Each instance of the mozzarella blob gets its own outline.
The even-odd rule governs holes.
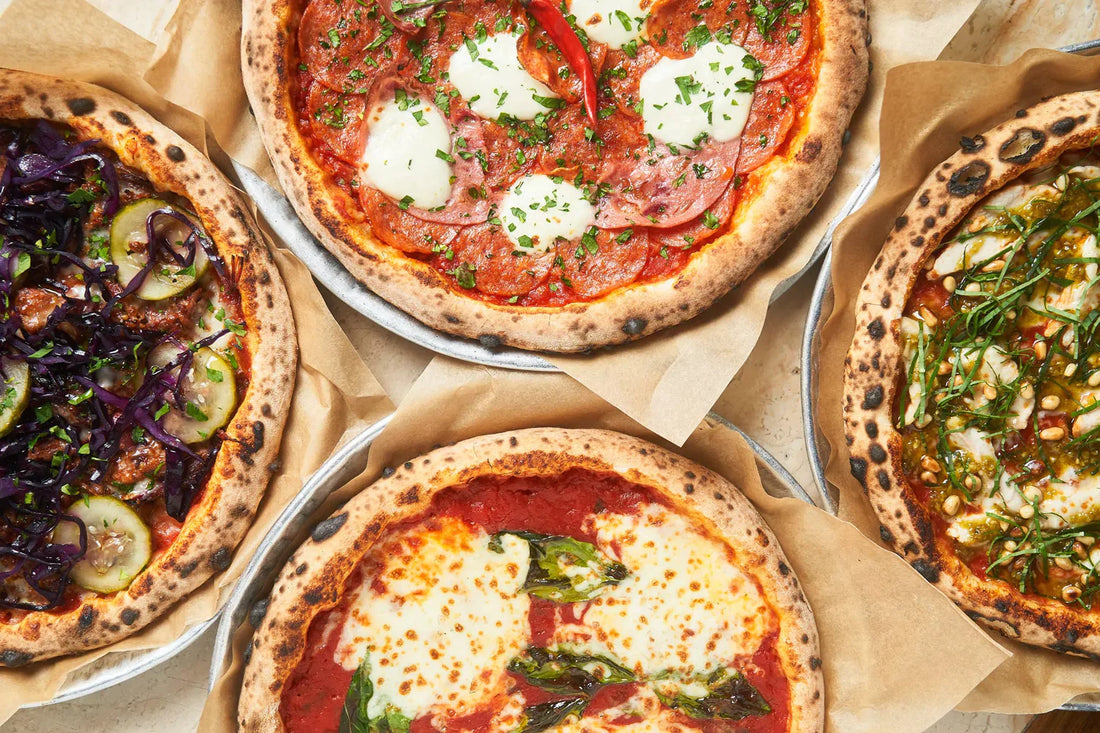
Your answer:
[[[585,197],[581,190],[567,182],[544,175],[530,175],[519,179],[508,191],[500,202],[499,217],[507,235],[519,250],[530,252],[550,252],[558,239],[577,240],[595,221],[596,209]]]
[[[412,97],[400,96],[396,99],[377,105],[367,117],[368,131],[359,169],[363,182],[400,201],[405,200],[419,208],[429,209],[445,205],[450,198],[452,187],[452,166],[443,156],[450,158],[452,144],[448,122],[435,106]]]
[[[528,596],[517,592],[526,576],[529,559],[528,542],[510,535],[501,537],[503,553],[488,550],[489,536],[457,519],[442,517],[431,525],[391,539],[377,554],[384,564],[377,576],[388,592],[379,595],[368,580],[355,592],[335,654],[335,662],[353,671],[368,652],[374,693],[368,707],[372,719],[393,705],[411,720],[430,713],[435,705],[462,715],[476,710],[484,701],[507,693],[506,668],[510,660],[524,650],[530,638]]]
[[[615,49],[620,49],[629,42],[644,38],[646,22],[649,16],[649,9],[652,5],[651,0],[571,0],[568,4],[569,10],[576,18],[577,26],[592,39]]]
[[[481,41],[469,39],[451,56],[448,73],[450,82],[456,87],[474,113],[485,119],[496,119],[505,114],[523,120],[530,120],[551,108],[544,101],[558,98],[555,93],[528,73],[519,61],[515,35],[505,32],[490,35]]]
[[[645,132],[661,142],[678,145],[694,145],[705,135],[718,142],[725,142],[740,136],[746,124],[753,97],[753,72],[745,63],[745,58],[752,55],[738,45],[713,42],[700,47],[693,56],[685,59],[662,58],[641,76],[639,90],[643,105],[642,114]]]

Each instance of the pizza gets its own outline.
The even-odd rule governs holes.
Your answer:
[[[274,468],[292,390],[297,351],[288,297],[271,256],[231,186],[197,150],[128,101],[99,87],[0,69],[0,664],[11,667],[103,646],[149,625],[214,573],[226,569],[258,506]]]
[[[764,0],[685,2],[678,0],[522,0],[516,1],[250,0],[244,4],[243,57],[245,86],[280,183],[305,224],[353,275],[381,296],[434,329],[499,345],[569,353],[634,339],[694,317],[745,278],[770,255],[816,202],[836,169],[846,126],[865,86],[868,68],[865,9],[862,0]]]
[[[977,137],[962,137],[960,150],[933,171],[897,222],[859,295],[856,332],[847,363],[844,406],[853,473],[865,487],[882,524],[881,537],[976,620],[1024,642],[1100,659],[1100,544],[1100,402],[1100,384],[1098,211],[1100,207],[1100,156],[1093,146],[1100,129],[1100,92],[1090,91],[1059,96],[1018,112],[1014,118]]]
[[[821,731],[824,724],[823,684],[814,618],[776,539],[737,488],[709,470],[642,440],[609,431],[536,428],[475,438],[423,455],[391,471],[318,526],[281,571],[247,655],[238,717],[242,731],[614,731]]]

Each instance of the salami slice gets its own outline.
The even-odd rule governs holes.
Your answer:
[[[361,154],[363,129],[366,105],[366,95],[337,92],[322,84],[314,82],[310,88],[308,106],[310,114],[310,128],[314,135],[328,146],[333,154],[340,159],[351,164],[356,164]]]
[[[386,72],[393,65],[403,63],[405,44],[382,44],[393,32],[392,23],[379,24],[375,19],[371,9],[351,0],[312,0],[302,16],[298,39],[300,58],[314,78],[333,90],[366,93],[371,85],[371,80]]]
[[[799,65],[808,52],[813,30],[811,13],[805,11],[798,14],[786,14],[773,24],[766,36],[761,33],[756,23],[751,23],[743,45],[754,57],[764,65],[763,80],[768,81],[776,79],[786,74]]]
[[[606,155],[600,173],[600,183],[609,187],[610,192],[600,200],[596,224],[602,228],[615,229],[630,226],[642,226],[660,228],[674,227],[696,218],[715,202],[728,187],[737,165],[741,139],[708,144],[697,150],[672,149],[664,145],[651,145],[652,152],[644,152],[638,157],[628,150],[626,154]]]
[[[725,231],[735,209],[739,193],[734,184],[730,183],[727,187],[704,213],[701,217],[675,227],[649,230],[649,242],[653,252],[658,252],[662,246],[671,249],[693,250],[719,234]]]
[[[426,254],[438,253],[449,248],[461,231],[450,225],[423,221],[414,215],[411,210],[402,210],[399,205],[378,190],[365,186],[360,186],[359,199],[366,217],[371,224],[374,232],[382,241],[402,251]]]
[[[653,6],[646,28],[648,36],[653,40],[662,55],[674,58],[684,58],[692,55],[697,46],[710,41],[715,35],[719,35],[722,41],[741,44],[749,27],[752,23],[748,11],[749,1],[731,2],[718,0],[709,4],[706,8],[692,8],[690,14],[681,0],[658,0]]]
[[[464,283],[462,278],[472,272],[474,288],[483,293],[508,297],[526,294],[546,280],[555,258],[555,253],[513,254],[519,251],[499,226],[484,223],[464,228],[453,244],[455,265],[460,286],[468,287],[469,282]]]
[[[797,113],[794,105],[790,104],[787,89],[782,80],[758,83],[745,129],[742,134],[742,144],[737,165],[737,174],[743,174],[753,171],[769,159],[785,141],[794,122]]]
[[[631,230],[613,231],[601,230],[592,238],[585,237],[581,242],[563,242],[558,245],[558,258],[553,273],[574,295],[587,299],[596,298],[634,281],[645,266],[649,249],[648,236],[644,230]]]

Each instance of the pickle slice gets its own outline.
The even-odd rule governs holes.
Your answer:
[[[106,496],[89,496],[75,502],[68,510],[68,514],[81,520],[87,529],[87,549],[85,554],[73,568],[70,576],[74,582],[87,589],[101,593],[110,593],[126,589],[150,561],[152,549],[150,529],[131,507],[117,498]],[[63,521],[55,528],[52,541],[56,544],[79,545],[79,530],[75,522]]]
[[[30,372],[28,364],[24,361],[8,358],[0,358],[0,436],[6,435],[12,429],[29,402],[30,396]]]
[[[161,199],[148,198],[139,200],[121,209],[112,220],[110,231],[110,253],[112,262],[118,267],[118,279],[125,288],[147,263],[146,249],[148,242],[146,223],[150,214],[158,209],[167,208],[179,211]],[[145,300],[162,300],[186,291],[200,278],[209,266],[209,260],[202,246],[196,243],[195,257],[191,266],[183,269],[175,261],[157,262],[134,294]],[[159,216],[154,223],[156,232],[167,239],[177,252],[184,253],[183,243],[191,232],[186,225],[168,216]],[[185,214],[194,224],[201,226],[193,216]]]
[[[165,430],[187,443],[197,443],[208,439],[215,431],[229,422],[237,405],[237,391],[234,373],[229,363],[212,349],[204,347],[195,352],[188,372],[183,376],[182,391],[184,402],[182,409],[173,404],[161,423]],[[149,364],[157,366],[163,366],[173,360],[180,352],[171,346],[163,345],[150,353]]]

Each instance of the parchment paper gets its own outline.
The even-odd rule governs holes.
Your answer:
[[[760,336],[770,299],[779,283],[803,269],[828,225],[877,154],[877,112],[884,70],[903,62],[934,58],[976,6],[977,0],[870,0],[873,70],[871,86],[851,128],[852,140],[845,152],[837,178],[809,218],[792,235],[789,241],[749,280],[695,321],[631,345],[589,355],[549,357],[551,361],[647,427],[678,444],[685,440],[743,364]],[[178,8],[157,43],[155,58],[144,79],[171,101],[204,116],[227,153],[274,184],[273,175],[242,89],[239,68],[240,0],[179,0]],[[421,372],[431,355],[420,347],[393,347],[392,335],[347,308],[339,318],[360,352],[396,400],[408,388],[410,376]]]
[[[868,537],[878,539],[878,523],[857,482],[849,475],[841,412],[844,358],[853,335],[855,298],[894,221],[903,210],[927,172],[957,149],[959,136],[978,134],[1043,97],[1094,87],[1100,79],[1100,58],[1084,58],[1035,49],[1010,66],[998,67],[958,62],[931,62],[904,66],[889,72],[882,116],[882,170],[878,187],[867,205],[839,226],[834,243],[832,273],[836,307],[821,331],[818,382],[818,422],[832,449],[826,475],[840,493],[840,515],[857,525]],[[1014,643],[997,636],[996,640],[1012,651],[1014,655],[960,704],[963,709],[1019,713],[1038,712],[1054,708],[1077,694],[1100,690],[1100,668],[1094,663]]]
[[[704,423],[695,429],[680,452],[727,477],[754,502],[778,537],[815,612],[820,633],[829,731],[922,731],[953,707],[969,689],[1000,663],[1006,655],[951,604],[910,571],[903,561],[861,536],[855,528],[797,500],[772,498],[764,492],[752,452],[738,434],[715,423]],[[315,518],[321,519],[376,478],[385,466],[397,465],[436,446],[487,433],[534,426],[595,427],[618,430],[670,446],[567,376],[509,373],[439,358],[433,361],[407,395],[390,424],[372,446],[365,472],[336,493]],[[234,639],[234,663],[218,682],[208,700],[199,729],[203,731],[229,731],[234,724],[241,670],[240,656],[252,632],[247,622]]]
[[[300,361],[280,458],[281,468],[273,477],[253,525],[238,548],[231,567],[206,583],[155,623],[123,641],[86,654],[38,663],[22,669],[0,669],[0,724],[21,705],[51,699],[68,675],[112,652],[123,652],[160,646],[177,638],[185,629],[212,617],[275,517],[303,483],[346,436],[355,434],[393,409],[390,402],[327,309],[306,267],[286,250],[275,249],[276,260],[290,295],[299,337]],[[202,119],[162,99],[138,75],[155,53],[153,45],[84,2],[76,0],[16,0],[0,18],[0,65],[97,82],[132,98],[192,142],[219,157],[215,142],[207,145],[207,132]]]

